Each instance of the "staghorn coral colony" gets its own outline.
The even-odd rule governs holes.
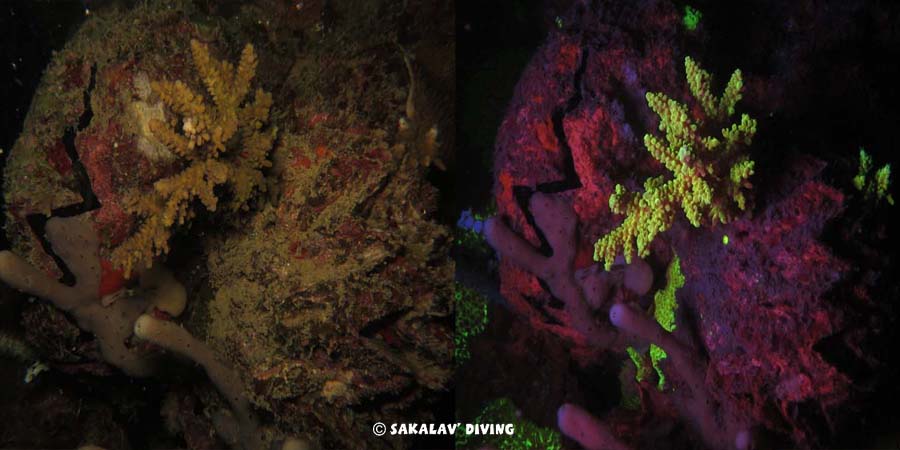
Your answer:
[[[252,193],[263,183],[262,169],[272,166],[267,158],[277,134],[277,126],[271,126],[265,131],[259,130],[267,121],[273,101],[270,93],[257,89],[252,101],[242,104],[249,90],[258,62],[252,44],[244,46],[238,67],[211,57],[207,45],[191,39],[191,53],[193,61],[206,89],[214,102],[213,109],[207,106],[202,94],[196,93],[182,81],[153,81],[150,85],[153,92],[175,115],[168,124],[157,118],[150,118],[147,124],[154,138],[174,154],[190,163],[180,172],[154,182],[152,192],[131,192],[125,198],[125,209],[142,217],[143,221],[136,232],[115,248],[111,256],[113,264],[129,276],[136,264],[151,265],[152,258],[167,251],[172,226],[183,224],[194,216],[191,202],[197,198],[208,211],[217,211],[218,197],[214,190],[219,185],[228,184],[232,190],[231,207],[232,211],[246,210]],[[232,138],[237,141],[232,148],[225,148]],[[174,129],[179,124],[181,131]]]
[[[753,173],[754,163],[743,150],[751,143],[756,130],[756,121],[746,114],[741,115],[741,121],[721,130],[724,141],[712,136],[700,136],[700,130],[711,128],[710,122],[720,123],[733,115],[735,105],[740,98],[742,85],[741,71],[735,70],[718,102],[711,92],[711,76],[689,57],[685,57],[685,73],[690,90],[704,113],[698,118],[691,117],[688,107],[660,93],[646,93],[648,106],[660,117],[659,130],[665,132],[666,144],[653,134],[644,135],[644,144],[651,155],[675,175],[668,181],[661,176],[646,179],[641,195],[629,191],[621,184],[617,184],[609,199],[610,211],[627,215],[622,224],[599,239],[594,246],[594,259],[603,261],[605,270],[610,270],[617,255],[624,255],[626,263],[630,263],[635,253],[642,258],[649,255],[649,246],[657,235],[671,227],[678,203],[692,225],[698,227],[703,223],[728,223],[734,215],[732,201],[740,211],[746,210],[747,201],[743,192],[751,186],[748,179]]]
[[[437,191],[425,178],[431,161],[450,161],[449,139],[437,139],[438,130],[453,127],[436,98],[451,94],[442,83],[452,59],[436,64],[418,56],[419,49],[452,48],[445,23],[399,50],[394,35],[422,31],[399,29],[433,23],[423,13],[446,19],[446,11],[377,1],[359,9],[350,2],[325,8],[316,1],[301,5],[263,0],[227,7],[201,2],[159,0],[124,9],[113,6],[91,15],[50,62],[4,170],[6,233],[12,248],[3,252],[0,276],[9,285],[50,302],[22,303],[24,341],[55,371],[77,374],[89,383],[139,375],[163,401],[143,397],[126,382],[110,405],[95,406],[91,411],[153,409],[165,419],[164,433],[147,438],[151,445],[195,448],[399,448],[410,444],[398,436],[372,441],[371,422],[426,421],[452,370],[453,263],[446,257],[451,235],[435,218]],[[76,440],[46,445],[127,447],[123,422],[80,419],[88,423]],[[186,378],[170,373],[174,354],[193,362],[204,371]]]

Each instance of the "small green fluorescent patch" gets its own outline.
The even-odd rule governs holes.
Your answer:
[[[890,164],[886,164],[876,171],[874,176],[870,176],[871,171],[874,167],[874,163],[872,157],[866,152],[864,148],[860,148],[858,173],[852,180],[856,189],[863,193],[865,199],[875,199],[876,202],[885,199],[889,205],[894,205],[894,200],[889,192],[891,168]]]
[[[658,380],[657,387],[659,391],[663,391],[665,386],[666,378],[659,362],[667,357],[667,353],[660,347],[654,344],[650,344],[650,355],[651,363],[658,376]]]
[[[485,330],[488,323],[488,308],[487,299],[475,291],[457,283],[455,287],[454,297],[455,309],[455,350],[454,355],[457,366],[461,365],[471,358],[469,347],[471,342],[474,338]]]
[[[653,309],[655,320],[667,331],[671,332],[676,328],[675,317],[675,311],[678,307],[675,292],[684,285],[685,279],[681,270],[679,257],[675,254],[667,270],[667,283],[665,287],[655,293]]]
[[[472,423],[477,424],[492,424],[511,423],[514,427],[514,434],[510,435],[503,434],[489,435],[467,435],[464,430],[456,430],[456,448],[480,448],[488,446],[501,450],[562,450],[562,441],[559,432],[553,429],[541,427],[522,417],[518,410],[511,400],[505,397],[489,402]]]
[[[675,313],[678,307],[676,296],[676,291],[684,285],[685,279],[680,267],[680,258],[675,254],[668,267],[666,286],[655,293],[652,311],[654,317],[663,329],[669,332],[675,331],[676,326]],[[663,391],[665,384],[666,378],[659,363],[668,356],[663,349],[655,344],[651,344],[649,350],[649,364],[647,364],[647,354],[640,352],[632,347],[625,348],[628,355],[637,368],[635,378],[637,382],[641,382],[649,377],[651,368],[656,371],[658,378],[658,390]],[[723,240],[727,245],[727,236]]]
[[[645,356],[633,347],[629,346],[626,349],[627,354],[635,365],[636,369],[635,375],[635,379],[637,382],[641,382],[649,376],[650,372],[650,365],[646,364]]]
[[[722,241],[723,245],[726,245],[726,247],[729,243],[729,236],[727,235],[723,235]]]
[[[702,17],[702,13],[697,9],[694,8],[689,5],[685,5],[685,12],[683,18],[683,23],[685,27],[688,31],[695,31],[698,26],[700,21]]]

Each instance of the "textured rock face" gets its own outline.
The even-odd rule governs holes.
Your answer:
[[[183,172],[187,165],[158,134],[164,126],[174,133],[193,131],[188,117],[162,101],[152,82],[179,80],[214,104],[192,61],[191,40],[207,44],[215,60],[236,62],[245,43],[254,44],[259,64],[250,86],[273,94],[269,121],[258,124],[266,132],[278,128],[259,187],[242,210],[208,210],[198,202],[188,202],[185,224],[172,223],[171,255],[160,256],[190,290],[183,323],[196,336],[203,336],[223,361],[243,374],[244,389],[256,408],[268,411],[279,434],[307,437],[328,447],[354,448],[371,439],[371,421],[427,420],[430,402],[450,377],[452,347],[450,324],[453,266],[447,256],[448,239],[444,228],[433,221],[437,193],[425,180],[417,137],[402,137],[396,126],[405,109],[409,80],[403,57],[389,39],[380,44],[366,33],[365,51],[353,41],[361,18],[347,12],[328,34],[316,34],[317,24],[291,17],[301,11],[265,1],[242,5],[232,16],[196,20],[201,14],[188,2],[164,6],[151,2],[129,11],[107,11],[89,19],[50,63],[4,172],[7,230],[13,251],[54,276],[62,275],[40,244],[40,217],[89,211],[101,244],[101,295],[116,293],[129,282],[110,255],[148,218],[128,211],[129,193],[160,189],[159,181]],[[33,339],[42,348],[67,348],[71,324],[36,307],[26,307]],[[79,353],[68,349],[63,364],[96,362],[97,352]],[[365,29],[384,27],[379,37],[398,24],[399,13]],[[215,195],[227,200],[234,193],[216,187]],[[170,414],[194,414],[190,408],[171,408]],[[190,401],[215,402],[213,392]],[[417,79],[417,91],[427,92],[427,82]],[[401,443],[385,439],[375,445],[396,446]],[[186,423],[196,420],[186,416],[169,419]],[[295,46],[303,33],[314,38]],[[260,23],[269,25],[268,34],[258,32]],[[400,6],[384,3],[377,11]],[[415,55],[415,42],[405,49]]]
[[[686,92],[673,42],[679,23],[677,12],[664,2],[643,2],[640,7],[609,6],[592,10],[578,5],[563,21],[568,27],[551,34],[544,46],[539,49],[522,75],[498,134],[495,152],[496,195],[498,211],[516,231],[538,248],[542,246],[522,207],[529,191],[560,192],[569,198],[578,218],[576,269],[591,264],[593,243],[620,221],[608,208],[609,198],[617,182],[636,189],[647,176],[661,174],[664,170],[643,148],[641,138],[644,132],[655,128],[655,120],[644,99],[646,91]],[[542,304],[550,300],[533,276],[505,262],[501,266],[501,286],[504,296],[523,303],[526,298],[537,298]]]
[[[672,242],[684,262],[686,281],[682,296],[691,301],[703,343],[711,359],[710,381],[733,398],[758,421],[773,429],[791,433],[798,443],[810,440],[808,418],[796,416],[796,408],[808,401],[828,411],[845,400],[850,392],[850,379],[822,357],[814,346],[844,327],[843,313],[828,298],[829,293],[849,269],[848,263],[839,259],[818,240],[824,228],[843,208],[844,195],[816,179],[824,164],[814,160],[801,160],[794,163],[779,184],[780,189],[767,200],[767,207],[752,218],[742,219],[716,230],[679,230]],[[776,416],[765,410],[767,406],[776,406],[780,414]],[[723,244],[722,235],[730,236],[727,245]]]

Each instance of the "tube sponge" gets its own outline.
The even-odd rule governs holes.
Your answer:
[[[125,345],[131,334],[131,328],[136,318],[146,310],[149,301],[142,298],[123,299],[107,305],[102,304],[99,297],[99,291],[101,272],[99,254],[99,240],[89,212],[78,216],[62,218],[56,217],[48,220],[46,228],[47,238],[55,252],[75,276],[76,282],[74,286],[66,286],[51,278],[18,256],[8,251],[0,251],[0,280],[21,291],[49,300],[57,307],[71,314],[76,320],[80,328],[95,335],[104,359],[131,376],[149,376],[154,370],[146,358]]]
[[[249,401],[244,394],[240,377],[231,369],[220,362],[208,346],[195,338],[186,330],[174,322],[158,319],[146,314],[141,316],[134,322],[134,334],[138,337],[180,355],[197,363],[203,368],[212,382],[227,399],[236,417],[240,431],[240,445],[247,450],[264,448],[263,439],[256,419],[251,409]]]
[[[607,425],[595,418],[582,408],[572,404],[565,404],[558,409],[557,416],[558,427],[562,433],[576,441],[583,447],[588,450],[628,450],[628,447],[619,441]]]
[[[709,448],[725,449],[734,448],[743,450],[750,447],[752,443],[748,429],[706,385],[706,367],[701,358],[694,356],[690,348],[677,340],[675,336],[665,330],[652,318],[623,304],[617,304],[610,308],[609,317],[611,323],[618,328],[642,340],[655,343],[668,354],[673,370],[680,382],[679,387],[671,394],[680,413],[699,433]]]
[[[173,317],[179,317],[186,307],[186,292],[184,286],[168,271],[157,265],[140,273],[139,285],[141,289],[152,293],[149,299],[150,304],[159,310],[164,312]]]

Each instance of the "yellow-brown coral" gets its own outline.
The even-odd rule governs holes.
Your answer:
[[[196,197],[209,211],[215,211],[219,200],[214,191],[217,186],[228,183],[233,195],[229,206],[234,210],[245,208],[255,189],[264,187],[261,169],[272,165],[267,158],[278,129],[273,126],[263,130],[272,102],[271,95],[259,88],[255,92],[253,101],[241,106],[250,89],[250,83],[256,72],[257,58],[252,45],[246,44],[237,67],[226,61],[220,61],[212,57],[207,46],[192,39],[191,47],[194,64],[214,104],[208,105],[203,95],[196,93],[182,81],[153,81],[151,87],[173,115],[168,124],[153,118],[148,125],[155,138],[188,163],[182,172],[155,182],[150,192],[132,192],[126,196],[126,209],[144,219],[137,231],[112,252],[112,262],[129,274],[137,264],[151,265],[153,257],[168,251],[168,241],[174,225],[180,225],[194,216],[191,204]]]

